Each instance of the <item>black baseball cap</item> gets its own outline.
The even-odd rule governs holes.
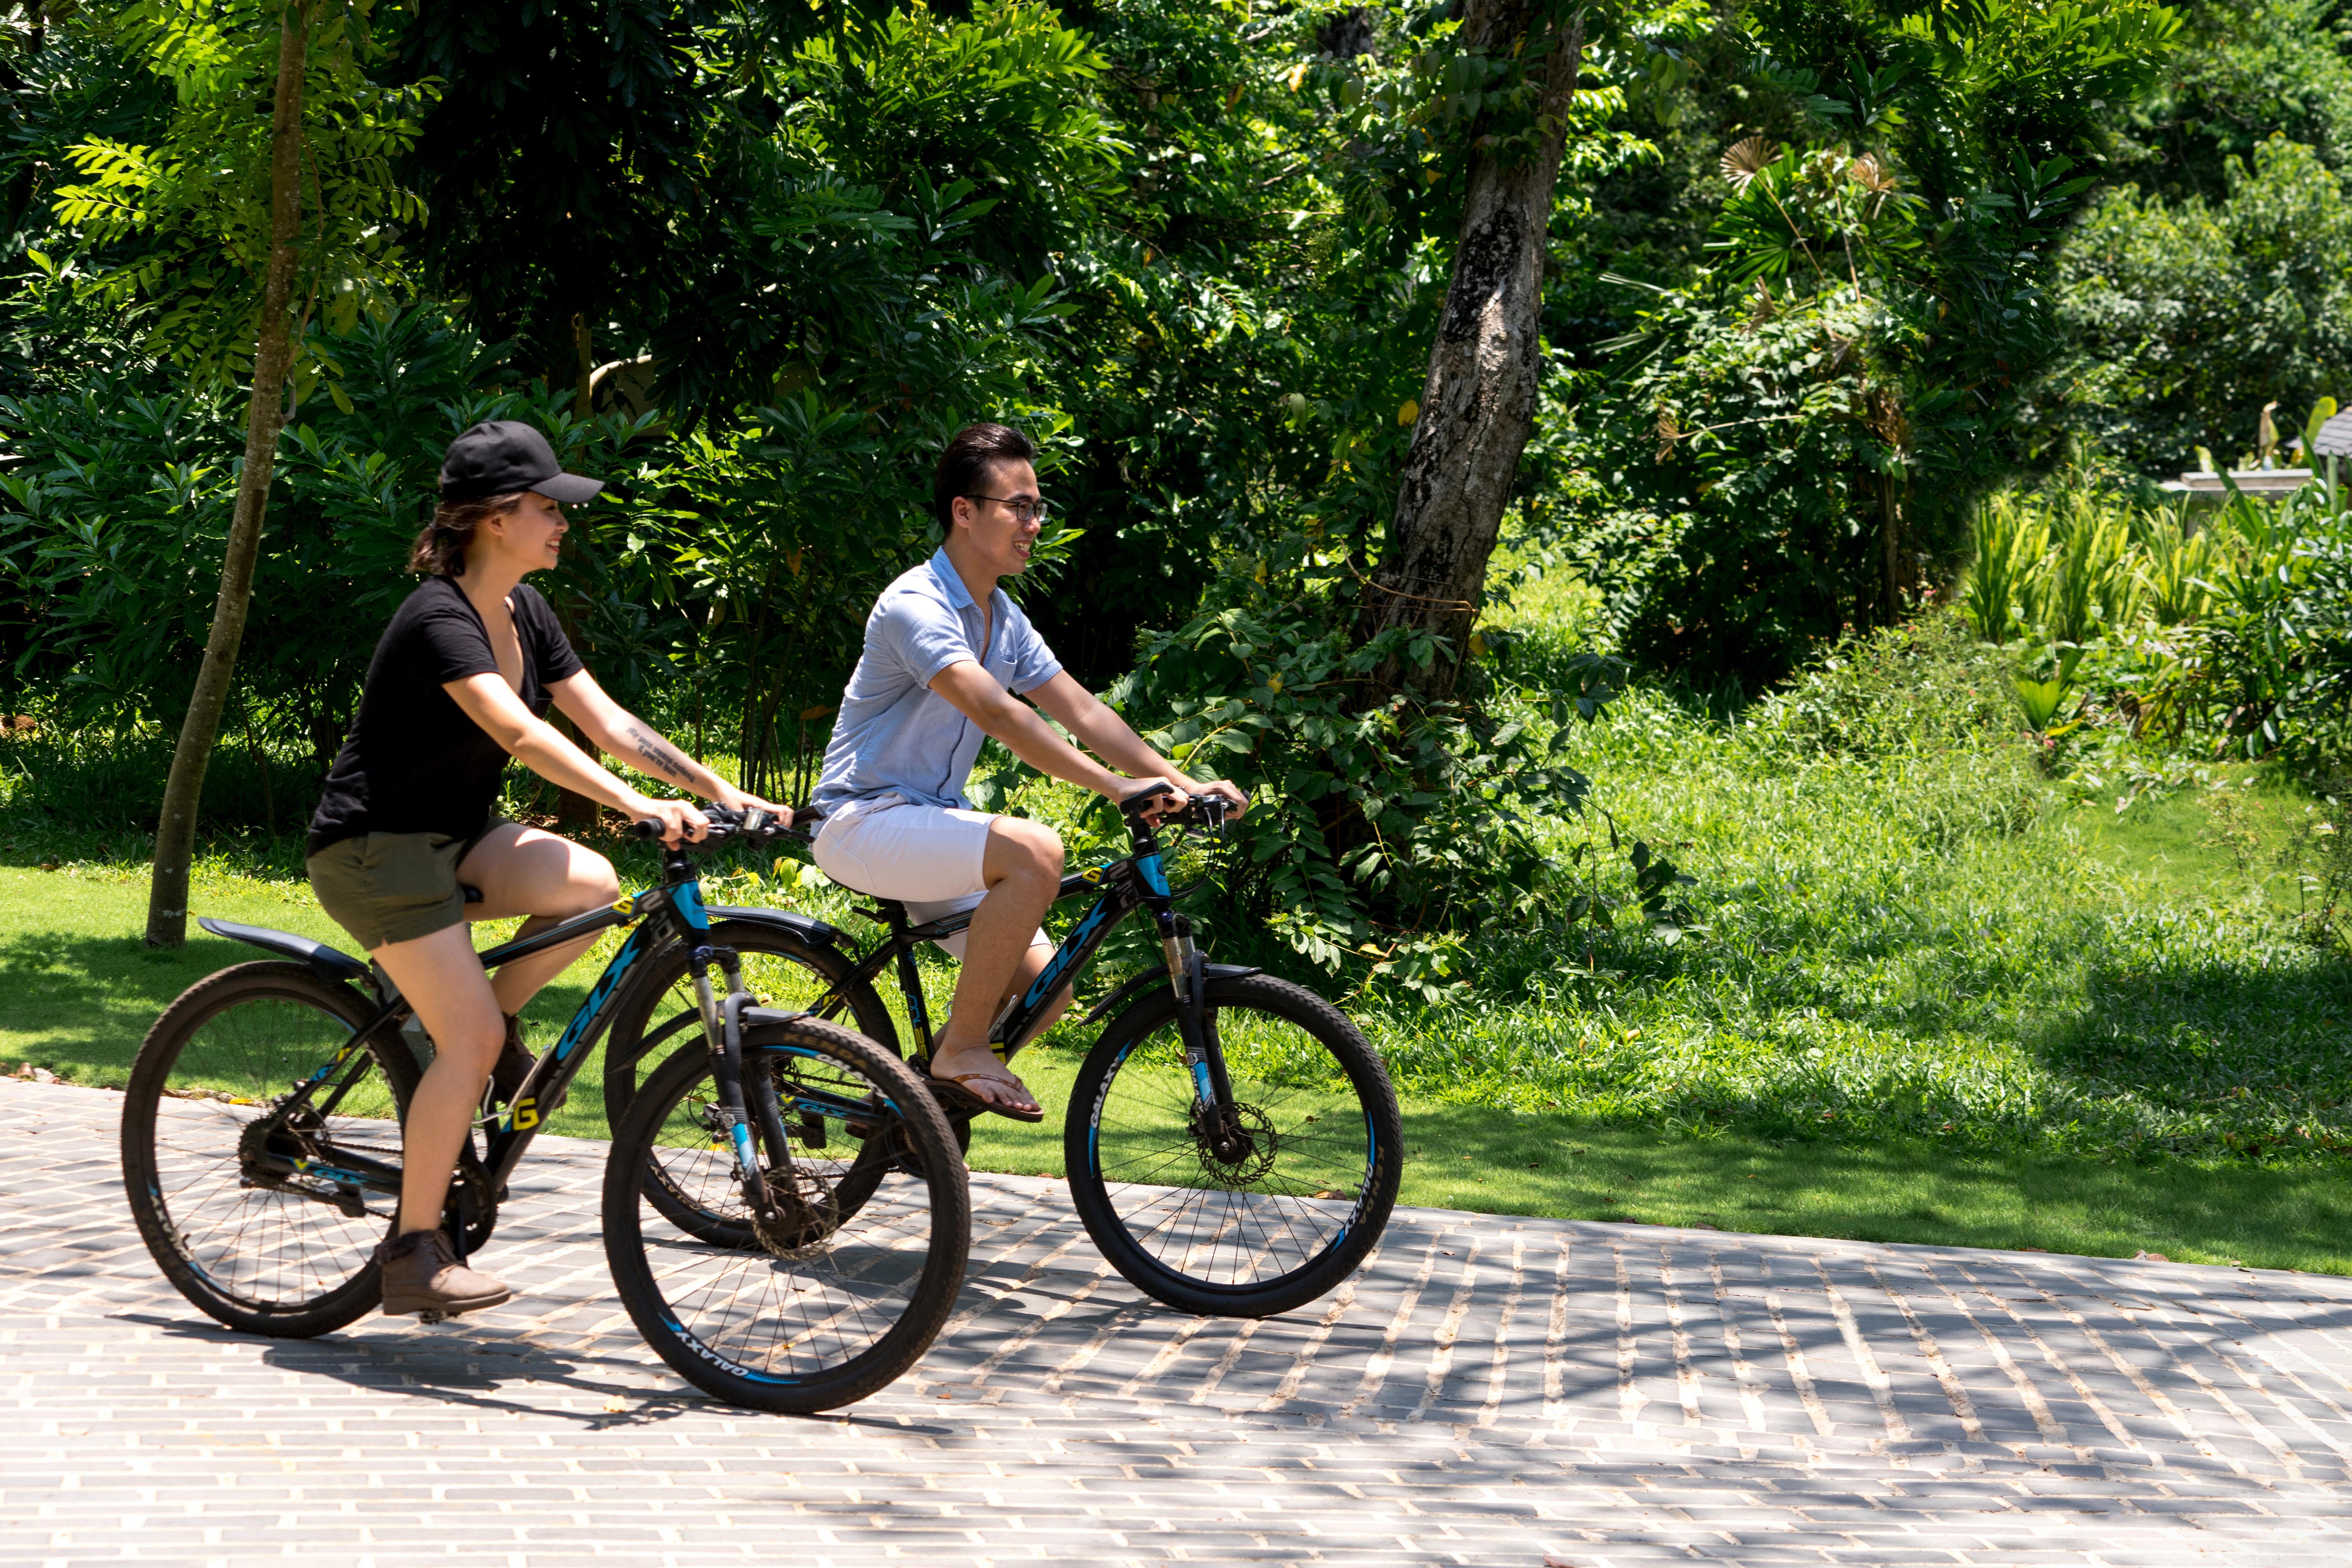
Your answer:
[[[438,479],[443,500],[461,501],[520,491],[535,491],[559,502],[582,503],[595,498],[606,486],[603,481],[564,472],[545,436],[536,427],[520,421],[495,420],[479,423],[462,432],[447,447]]]

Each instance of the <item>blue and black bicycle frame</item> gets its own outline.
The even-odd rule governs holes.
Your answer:
[[[559,1102],[618,1011],[644,959],[676,939],[688,948],[697,1004],[719,1093],[712,1132],[733,1147],[747,1204],[762,1221],[779,1221],[751,1130],[756,1121],[772,1162],[789,1159],[781,1104],[770,1075],[742,1073],[742,1034],[748,1025],[782,1015],[757,1008],[743,986],[736,950],[709,942],[710,923],[695,868],[682,846],[665,853],[663,885],[480,953],[485,968],[495,967],[616,928],[634,927],[551,1049],[541,1054],[524,1083],[503,1109],[481,1121],[482,1148],[468,1140],[451,1192],[459,1247],[475,1221],[488,1214],[544,1121],[541,1108]],[[377,998],[374,1011],[334,1053],[256,1125],[245,1155],[248,1181],[296,1175],[338,1187],[347,1212],[357,1215],[363,1191],[397,1198],[403,1175],[397,1164],[321,1143],[316,1130],[366,1073],[365,1050],[406,1050],[398,1035],[413,1009],[381,972],[323,945],[287,933],[206,919],[198,922],[211,931],[302,960],[331,979],[364,984]],[[713,837],[729,835],[730,814],[712,813]],[[724,980],[723,993],[711,984],[714,966]],[[823,1109],[838,1116],[854,1108],[830,1105]]]
[[[1235,1105],[1219,1039],[1204,1006],[1208,973],[1245,973],[1252,970],[1204,965],[1187,918],[1176,912],[1158,832],[1141,814],[1164,795],[1150,790],[1121,804],[1132,849],[1129,857],[1065,878],[1055,901],[1095,892],[1099,893],[1030,985],[994,1023],[989,1044],[1002,1060],[1019,1050],[1048,1005],[1087,965],[1121,920],[1139,909],[1149,912],[1160,938],[1196,1102],[1212,1145],[1222,1158],[1241,1148]],[[967,929],[970,911],[918,925],[908,924],[902,902],[877,900],[878,917],[889,925],[893,938],[863,957],[817,1010],[824,1013],[835,996],[871,982],[894,960],[919,1057],[927,1064],[935,1045],[914,956],[916,945]],[[1214,829],[1222,826],[1225,804],[1220,796],[1200,796],[1167,820]],[[1080,1021],[1087,1026],[1110,1016],[1159,977],[1147,970],[1121,985]]]

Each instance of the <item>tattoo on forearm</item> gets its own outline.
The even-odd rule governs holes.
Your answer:
[[[654,770],[683,783],[690,777],[680,759],[633,724],[625,731],[635,743],[636,752]]]

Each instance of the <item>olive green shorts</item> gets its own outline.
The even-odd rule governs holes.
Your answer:
[[[415,940],[465,921],[467,899],[457,875],[459,862],[481,836],[463,837],[430,833],[370,834],[337,841],[308,858],[307,869],[320,903],[368,952],[388,943]]]

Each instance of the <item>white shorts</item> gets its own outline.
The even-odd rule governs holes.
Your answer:
[[[813,847],[816,866],[836,883],[867,896],[903,902],[910,923],[922,924],[976,908],[986,895],[983,863],[992,815],[970,810],[913,805],[894,795],[846,803],[826,816]],[[969,930],[939,940],[937,944],[958,961],[963,959]],[[1042,928],[1032,937],[1032,947],[1054,945]]]

